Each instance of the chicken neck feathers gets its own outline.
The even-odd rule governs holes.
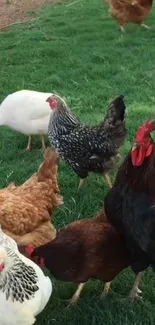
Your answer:
[[[34,269],[30,266],[29,266],[22,262],[22,261],[15,252],[14,252],[8,248],[6,248],[7,255],[10,260],[11,258],[12,267],[5,272],[1,272],[0,275],[0,288],[4,293],[6,297],[6,300],[10,299],[13,302],[18,300],[21,304],[24,300],[28,300],[35,297],[35,292],[39,290],[37,283],[38,278],[36,273]]]

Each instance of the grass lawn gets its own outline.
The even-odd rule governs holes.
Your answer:
[[[133,140],[136,128],[148,117],[155,118],[155,62],[154,55],[155,33],[153,29],[149,31],[134,25],[128,26],[122,38],[116,22],[109,16],[108,9],[102,0],[84,0],[72,4],[68,2],[61,4],[47,6],[37,12],[35,21],[16,25],[10,30],[0,33],[0,100],[4,99],[7,94],[20,89],[31,89],[50,92],[56,92],[65,97],[68,101],[74,113],[84,121],[91,123],[97,123],[102,120],[109,100],[116,95],[124,93],[128,111],[127,123],[128,127],[128,136],[121,154],[126,154]],[[37,325],[81,325],[130,325],[153,325],[155,321],[155,278],[151,270],[147,271],[141,284],[143,292],[143,301],[132,304],[128,302],[123,302],[120,298],[127,295],[131,287],[133,279],[133,273],[129,269],[121,274],[113,281],[112,290],[103,302],[98,299],[104,285],[98,281],[89,281],[85,287],[78,305],[67,310],[65,300],[69,299],[75,290],[75,284],[59,282],[53,279],[54,288],[52,297],[46,309],[37,319]],[[57,210],[54,216],[54,224],[58,227],[78,218],[94,215],[102,205],[103,198],[108,189],[102,177],[94,175],[90,175],[81,191],[77,192],[78,178],[64,163],[60,163],[59,172],[59,181],[61,192],[64,197],[65,204]],[[23,152],[27,142],[27,137],[4,128],[0,128],[1,141],[0,162],[0,186],[3,187],[14,180],[18,185],[28,178],[38,167],[42,160],[40,148],[40,139],[36,137],[34,141],[34,149],[29,153]],[[147,20],[147,24],[154,28],[155,10],[153,9]]]

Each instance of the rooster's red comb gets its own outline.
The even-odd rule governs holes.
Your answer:
[[[151,132],[155,129],[155,121],[153,121],[147,120],[146,122],[141,125],[138,129],[136,133],[136,137],[135,140],[138,144],[139,143],[145,139],[145,137],[148,137]]]

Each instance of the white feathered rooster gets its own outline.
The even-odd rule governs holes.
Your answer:
[[[51,113],[51,109],[46,101],[47,97],[51,96],[53,93],[47,93],[29,90],[21,90],[8,95],[0,105],[0,126],[6,126],[14,130],[22,133],[29,136],[28,143],[26,148],[26,152],[27,151],[31,150],[32,135],[40,135],[42,143],[42,149],[44,150],[46,149],[44,136],[47,134],[49,120]]]
[[[47,303],[51,295],[52,291],[52,284],[49,277],[45,276],[40,268],[36,264],[19,253],[17,245],[14,240],[4,234],[0,228],[0,325],[31,325],[35,323],[35,317],[43,310]]]

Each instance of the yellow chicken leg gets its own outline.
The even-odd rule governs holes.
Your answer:
[[[104,289],[101,295],[100,299],[105,298],[105,297],[108,293],[111,285],[111,280],[110,282],[106,282],[104,288]]]
[[[80,179],[79,185],[78,188],[79,189],[83,186],[85,179]]]
[[[45,140],[44,135],[41,135],[42,149],[44,152],[46,149]]]
[[[138,298],[141,298],[140,294],[143,292],[138,288],[139,284],[140,281],[143,274],[143,272],[141,272],[136,275],[134,283],[131,291],[129,295],[129,298],[133,301]]]
[[[85,284],[86,283],[80,283],[77,288],[75,292],[70,301],[68,306],[75,304],[76,304],[79,299],[81,292]]]
[[[150,30],[152,28],[148,26],[147,25],[143,23],[140,25],[146,29]]]
[[[27,147],[26,147],[25,151],[30,151],[31,149],[32,136],[30,135],[29,135]]]
[[[123,25],[122,25],[120,25],[121,32],[123,32],[124,34],[125,30]]]
[[[104,173],[103,175],[105,179],[105,181],[106,181],[108,186],[110,187],[108,188],[112,188],[112,184],[109,176],[107,173]]]

